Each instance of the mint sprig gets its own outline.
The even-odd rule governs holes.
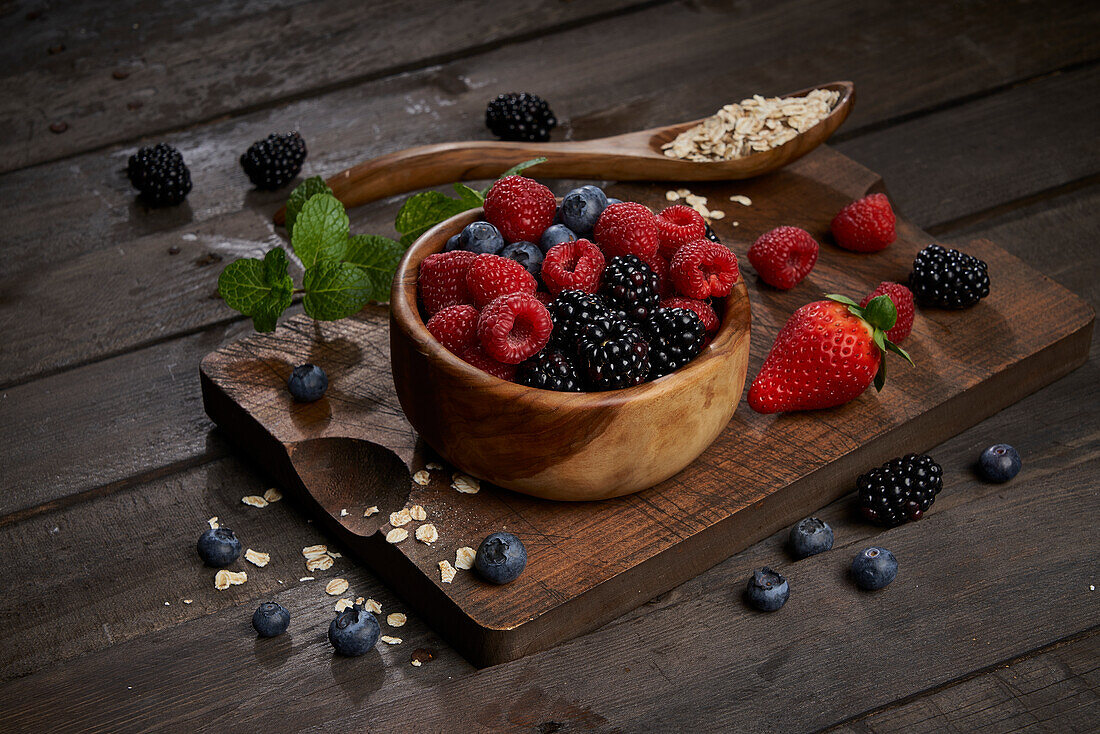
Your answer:
[[[286,204],[285,225],[289,234],[293,235],[293,228],[300,211],[308,200],[314,195],[324,193],[333,194],[332,190],[319,175],[305,180],[293,190]]]
[[[288,273],[288,261],[286,253],[282,248],[275,248],[268,252],[262,260],[254,258],[240,259],[228,265],[219,276],[218,290],[227,304],[232,308],[252,318],[257,331],[272,331],[278,318],[292,303],[293,282]]]

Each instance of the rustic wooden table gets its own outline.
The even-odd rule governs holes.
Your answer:
[[[412,615],[398,645],[357,660],[334,659],[324,635],[333,599],[304,583],[299,548],[326,540],[289,501],[255,511],[239,501],[270,486],[260,468],[245,463],[201,411],[197,365],[204,354],[251,329],[217,299],[214,283],[225,261],[282,242],[270,219],[285,195],[252,192],[235,159],[251,142],[273,131],[300,128],[311,147],[305,174],[330,173],[368,157],[418,143],[486,136],[481,117],[487,98],[501,91],[532,90],[550,99],[563,124],[555,136],[581,139],[697,117],[754,91],[777,93],[836,78],[856,80],[859,103],[832,144],[884,177],[898,209],[946,242],[986,236],[1096,305],[1100,302],[1100,137],[1100,4],[1079,2],[746,2],[594,0],[579,2],[410,0],[367,4],[287,1],[16,3],[3,6],[0,184],[3,257],[0,261],[0,436],[4,492],[0,499],[0,731],[224,730],[533,731],[1081,731],[1100,728],[1097,539],[1100,420],[1096,356],[1071,375],[935,449],[948,486],[925,521],[882,532],[851,519],[849,499],[822,509],[845,555],[879,540],[902,558],[904,581],[871,598],[846,595],[838,557],[803,560],[791,605],[775,616],[748,614],[737,597],[752,567],[791,565],[776,534],[589,635],[536,655],[478,672]],[[137,145],[163,139],[180,148],[192,170],[195,190],[181,207],[149,212],[136,203],[122,169]],[[274,559],[242,586],[216,592],[193,551],[194,539],[214,514]],[[998,440],[1018,446],[1026,466],[1016,481],[995,487],[976,480],[969,466],[981,448]],[[292,635],[257,643],[248,625],[255,603],[273,596],[296,612]],[[397,611],[402,604],[369,573],[342,558],[352,590]],[[356,231],[390,232],[397,200],[352,211]],[[435,656],[419,668],[409,662],[418,647]]]

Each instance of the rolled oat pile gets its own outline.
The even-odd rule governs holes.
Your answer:
[[[768,98],[756,95],[737,104],[726,105],[714,115],[679,135],[672,141],[661,146],[665,156],[699,162],[730,160],[778,147],[814,126],[828,115],[841,95],[838,91],[816,89],[804,97]]]

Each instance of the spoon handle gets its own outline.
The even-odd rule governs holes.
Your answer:
[[[405,149],[371,159],[343,171],[326,180],[337,199],[349,208],[394,195],[457,181],[493,179],[516,164],[544,155],[549,159],[537,167],[536,176],[548,178],[640,178],[645,174],[629,176],[629,172],[615,162],[622,162],[623,155],[608,149],[608,139],[588,141],[533,143],[494,141],[475,141],[434,144]],[[283,224],[286,210],[281,208],[275,216],[276,224]]]

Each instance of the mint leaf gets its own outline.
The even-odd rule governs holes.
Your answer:
[[[410,197],[404,204],[398,214],[395,223],[395,229],[404,234],[415,232],[421,233],[436,224],[446,219],[472,207],[467,205],[461,200],[451,198],[437,191],[425,191]]]
[[[462,183],[455,183],[453,187],[462,202],[467,205],[466,209],[481,207],[484,203],[484,195],[480,192],[469,187]]]
[[[320,193],[333,193],[325,181],[319,176],[315,176],[306,179],[292,191],[286,205],[285,223],[288,233],[292,234],[295,222],[304,204],[313,196]]]
[[[305,271],[303,284],[305,292],[303,304],[306,315],[318,320],[336,320],[350,316],[358,312],[371,298],[371,285],[370,280],[364,269],[353,264],[323,260]]]
[[[383,302],[389,300],[391,285],[398,263],[405,249],[397,242],[388,238],[372,235],[354,235],[349,242],[345,262],[363,270],[369,280],[369,300]]]
[[[285,251],[279,246],[267,252],[262,261],[255,258],[240,259],[228,265],[219,276],[218,292],[230,307],[252,318],[256,331],[265,332],[274,330],[278,316],[291,305],[293,284],[288,272],[288,260]]]
[[[347,248],[349,233],[349,221],[343,205],[333,196],[327,193],[320,193],[312,196],[306,201],[298,215],[291,237],[291,243],[304,268],[308,269],[323,261],[338,261],[343,259]]]
[[[507,176],[519,174],[527,169],[547,161],[548,160],[545,156],[540,156],[517,164],[506,171],[498,178],[508,177]]]

